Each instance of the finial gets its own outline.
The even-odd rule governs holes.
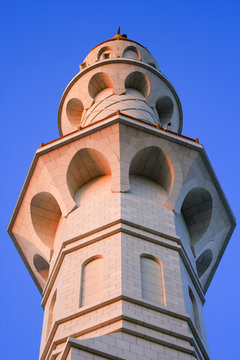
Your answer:
[[[120,26],[119,25],[118,30],[117,34],[113,37],[116,39],[126,39],[127,37],[127,35],[126,34],[122,34],[121,36],[120,31]]]

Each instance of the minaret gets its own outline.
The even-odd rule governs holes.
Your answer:
[[[119,33],[93,48],[80,66],[80,71],[71,81],[64,92],[59,107],[58,122],[60,137],[40,147],[36,152],[11,220],[9,226],[9,233],[43,298],[44,317],[40,353],[40,360],[116,359],[139,360],[209,359],[209,355],[203,313],[204,296],[214,274],[235,226],[235,221],[230,208],[203,147],[198,140],[181,135],[182,125],[182,113],[181,104],[175,89],[162,73],[153,57],[145,47]]]

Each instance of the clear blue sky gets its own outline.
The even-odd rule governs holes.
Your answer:
[[[174,85],[182,103],[183,111],[183,134],[194,138],[198,137],[205,148],[235,215],[238,221],[240,210],[239,187],[240,169],[240,100],[240,0],[219,1],[194,1],[190,0],[168,1],[100,1],[47,0],[38,1],[2,0],[0,11],[0,59],[1,79],[0,83],[1,147],[1,242],[0,264],[1,268],[1,319],[0,323],[1,359],[16,360],[11,350],[17,349],[17,359],[29,360],[38,358],[42,322],[41,297],[9,237],[6,229],[35,151],[43,143],[58,137],[57,114],[60,98],[67,84],[78,71],[78,66],[93,46],[113,36],[121,24],[121,31],[148,48],[157,61],[162,71]],[[211,355],[213,360],[240,359],[239,337],[240,309],[239,229],[237,227],[206,295],[205,315]]]

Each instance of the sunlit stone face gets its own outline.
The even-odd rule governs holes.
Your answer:
[[[87,55],[82,64],[82,69],[83,69],[96,63],[97,62],[103,61],[111,59],[128,59],[133,60],[140,61],[153,67],[158,70],[159,70],[158,64],[154,58],[146,48],[138,43],[127,39],[122,39],[118,40],[114,39],[110,39],[110,40],[100,44],[91,50],[91,52]]]
[[[143,94],[139,91],[128,87],[125,93],[126,94],[118,95],[113,94],[112,89],[104,89],[97,95],[93,104],[87,111],[84,116],[82,120],[82,125],[83,127],[95,122],[115,113],[118,110],[120,110],[122,114],[136,118],[153,124],[158,124],[158,116],[156,112],[149,106],[145,99]]]

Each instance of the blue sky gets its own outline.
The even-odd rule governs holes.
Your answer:
[[[90,1],[24,1],[2,0],[0,12],[0,60],[1,78],[0,85],[1,107],[1,162],[2,166],[1,187],[1,251],[0,255],[1,277],[1,299],[2,313],[0,325],[1,357],[9,360],[16,359],[12,351],[17,349],[18,359],[30,360],[38,358],[42,322],[41,297],[8,235],[6,229],[35,151],[43,143],[58,137],[57,114],[60,98],[67,84],[78,71],[79,65],[92,47],[116,34],[118,26],[132,39],[146,46],[158,62],[161,70],[173,84],[180,98],[183,109],[183,134],[193,138],[198,137],[205,148],[237,220],[240,213],[239,189],[240,163],[239,157],[240,111],[239,101],[240,87],[240,0],[218,1],[161,1]],[[240,309],[239,231],[237,227],[207,293],[204,309],[211,356],[213,360],[240,359],[239,338]]]

